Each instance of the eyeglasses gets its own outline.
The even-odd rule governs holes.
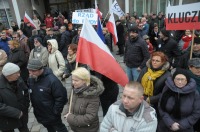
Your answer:
[[[160,60],[156,60],[152,59],[152,62],[162,62]]]
[[[178,82],[180,81],[183,82],[187,80],[184,78],[175,78],[175,81],[179,81]]]

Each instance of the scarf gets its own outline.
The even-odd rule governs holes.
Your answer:
[[[76,54],[70,55],[68,53],[67,58],[68,62],[71,63],[75,62],[76,58]]]
[[[187,49],[192,39],[192,36],[190,35],[188,36],[183,36],[182,38],[183,42],[184,40],[183,49]]]
[[[148,68],[148,70],[144,75],[142,78],[142,79],[141,83],[144,88],[144,94],[148,96],[153,96],[154,84],[153,85],[154,80],[155,80],[162,75],[165,71],[163,70],[152,71],[152,69]]]
[[[78,94],[81,93],[87,89],[88,87],[85,83],[84,85],[78,88],[73,88],[74,93]]]

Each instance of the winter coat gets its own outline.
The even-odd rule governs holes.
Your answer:
[[[127,67],[131,68],[135,68],[140,67],[141,69],[146,66],[145,65],[150,56],[149,51],[148,53],[148,48],[146,43],[142,38],[138,36],[139,37],[135,39],[137,40],[131,41],[130,39],[126,41],[125,49],[124,60],[124,61],[127,66]]]
[[[61,35],[61,39],[60,39],[58,47],[60,48],[58,48],[59,50],[62,54],[64,58],[66,58],[68,53],[68,46],[70,43],[70,33],[67,31],[63,32]]]
[[[62,76],[65,70],[65,61],[61,53],[58,49],[58,44],[56,40],[54,39],[52,40],[48,40],[48,42],[50,42],[52,46],[52,49],[50,53],[49,52],[48,63],[48,67],[51,68],[55,76],[59,78],[59,80],[61,80],[61,76]]]
[[[28,61],[23,50],[22,51],[21,47],[17,48],[16,48],[12,50],[11,51],[9,57],[8,55],[8,60],[6,61],[11,62],[19,66],[21,71],[21,73],[20,73],[23,80],[26,81],[27,81],[28,77],[29,77],[29,73],[27,67],[27,61]]]
[[[124,107],[121,101],[119,101],[111,105],[108,111],[101,124],[100,128],[100,132],[156,132],[157,124],[156,112],[155,111],[152,107],[147,104],[147,102],[143,101],[136,112],[135,112],[133,116],[128,116],[126,115],[127,111]],[[112,130],[113,129],[115,130]]]
[[[40,27],[41,23],[39,19],[32,19],[32,20],[34,23],[36,27],[36,30],[40,30]]]
[[[7,61],[7,55],[5,51],[1,49],[0,50],[0,76],[2,72],[2,69],[4,65]]]
[[[25,124],[23,125],[27,125],[28,121],[28,116],[25,117],[26,113],[28,112],[29,102],[29,98],[28,89],[27,87],[21,78],[20,78],[15,82],[9,83],[6,78],[2,75],[0,77],[0,118],[0,130],[10,130],[21,127],[23,123],[22,124],[22,119],[23,119]],[[23,112],[23,115],[20,120],[19,118],[21,111]]]
[[[46,35],[43,40],[43,44],[41,44],[45,47],[47,47],[47,40],[56,39],[59,43],[57,36],[55,35]]]
[[[71,43],[74,44],[78,44],[79,39],[79,35],[78,34],[74,36]]]
[[[12,39],[7,37],[5,40],[0,38],[0,49],[4,50],[8,56],[9,54],[10,49],[8,45],[8,41],[10,41]]]
[[[42,75],[40,75],[37,79],[29,78],[28,82],[29,86],[31,92],[30,93],[31,100],[34,111],[34,114],[38,122],[42,124],[53,124],[60,120],[62,111],[64,106],[67,102],[67,92],[65,88],[57,77],[53,74],[52,70],[48,68],[44,68]]]
[[[48,60],[48,53],[47,48],[42,46],[41,44],[39,47],[34,47],[36,48],[32,49],[29,57],[29,60],[35,58],[35,59],[39,59],[43,64],[43,66],[47,66]]]
[[[54,21],[53,17],[46,17],[44,21],[45,21],[46,27],[47,28],[52,28],[53,27],[53,23]]]
[[[191,78],[187,85],[182,88],[177,88],[174,83],[174,82],[171,77],[168,77],[166,81],[166,84],[162,92],[162,94],[159,103],[159,114],[160,112],[161,119],[158,125],[158,132],[169,132],[170,130],[170,126],[175,122],[179,123],[180,125],[180,130],[176,132],[193,132],[193,126],[199,118],[200,116],[200,96],[197,90],[196,89],[196,82]],[[180,119],[177,118],[172,114],[174,105],[178,105],[176,104],[175,103],[175,96],[173,95],[168,97],[166,104],[164,104],[165,110],[162,107],[161,109],[161,104],[162,98],[167,98],[163,96],[164,94],[167,90],[169,90],[173,93],[179,97],[180,103]]]
[[[155,32],[153,31],[155,30],[152,30],[149,35],[150,37],[150,41],[154,47],[157,47],[157,43],[155,39],[155,37],[158,38],[160,38],[159,33],[161,31]]]
[[[67,118],[67,121],[72,130],[76,132],[97,132],[99,128],[99,124],[98,113],[100,103],[99,96],[103,91],[104,89],[102,82],[97,78],[93,76],[91,76],[91,81],[90,85],[86,90],[79,94],[74,93],[73,96],[72,102],[71,111],[72,114],[69,114]],[[67,113],[69,109],[69,102],[67,105]]]
[[[120,24],[116,26],[117,34],[118,40],[117,45],[124,45],[125,41],[124,34],[124,28],[122,24],[120,22]]]
[[[32,36],[32,30],[33,30],[35,29],[31,26],[25,26],[24,31],[24,35],[28,37],[28,38]]]
[[[160,51],[164,53],[168,56],[170,64],[172,64],[173,57],[174,59],[175,57],[175,61],[173,65],[174,66],[177,64],[178,60],[177,61],[178,57],[182,56],[181,55],[181,52],[178,48],[178,43],[174,40],[172,38],[168,38],[168,39],[164,41],[160,39],[157,40],[157,44],[156,51]]]
[[[157,106],[164,86],[165,86],[165,82],[167,78],[168,77],[172,74],[167,70],[171,67],[170,66],[169,62],[166,62],[162,67],[161,69],[165,71],[162,75],[155,80],[154,79],[154,83],[153,86],[154,84],[153,96],[150,97],[150,103]],[[137,81],[141,83],[142,78],[147,71],[149,67],[150,68],[152,69],[150,65],[150,61],[151,60],[147,61],[146,65],[148,66],[146,67],[144,67],[140,73],[139,77],[138,77]],[[145,96],[145,100],[147,97],[148,96]]]

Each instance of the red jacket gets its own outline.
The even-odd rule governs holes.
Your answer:
[[[46,17],[45,20],[46,28],[52,28],[53,27],[53,23],[54,21],[53,17]]]

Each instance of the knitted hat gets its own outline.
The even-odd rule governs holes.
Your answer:
[[[27,69],[30,70],[41,70],[39,69],[43,68],[43,66],[42,62],[38,59],[30,59],[28,63]]]
[[[199,44],[200,44],[200,37],[195,37],[194,39],[194,43]]]
[[[165,29],[164,27],[163,30],[162,28],[160,32],[166,37],[170,37],[170,31]]]
[[[188,61],[188,66],[200,67],[200,58],[193,58]]]
[[[3,66],[2,73],[4,76],[8,76],[13,74],[19,72],[20,70],[19,66],[13,63],[8,62],[8,63]]]
[[[148,35],[144,35],[143,38],[144,40],[149,39],[149,36]]]
[[[138,32],[138,28],[139,27],[135,26],[131,28],[130,27],[129,32],[139,33]]]
[[[180,74],[184,75],[186,77],[187,81],[187,83],[190,82],[190,77],[188,71],[184,69],[180,68],[176,68],[176,70],[173,75],[172,77],[173,81],[177,75]]]
[[[40,37],[36,37],[35,39],[34,37],[34,40],[40,42],[38,43],[42,44],[42,39]]]

